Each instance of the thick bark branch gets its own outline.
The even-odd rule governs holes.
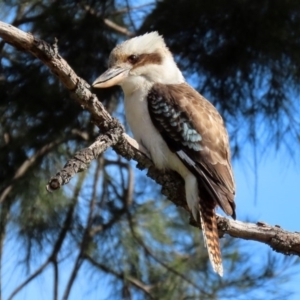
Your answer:
[[[271,226],[263,222],[251,223],[243,222],[235,220],[225,218],[225,217],[218,216],[218,224],[219,232],[223,235],[226,233],[233,237],[242,238],[248,240],[252,240],[260,242],[267,244],[274,250],[281,253],[289,255],[294,254],[300,256],[300,232],[289,232],[282,229],[279,225]]]
[[[52,46],[45,42],[6,23],[0,22],[0,35],[5,42],[10,44],[20,50],[26,51],[32,54],[43,62],[59,79],[74,96],[74,98],[82,107],[90,112],[96,125],[100,128],[102,135],[90,147],[79,152],[50,182],[48,188],[52,190],[59,188],[62,184],[66,183],[79,171],[86,168],[89,163],[110,146],[119,154],[128,159],[133,159],[138,162],[137,166],[141,169],[148,169],[148,176],[153,179],[162,186],[162,193],[170,199],[175,204],[182,207],[188,211],[186,203],[183,185],[183,181],[180,176],[173,172],[167,172],[163,173],[155,168],[152,162],[144,153],[139,150],[139,145],[132,139],[127,136],[123,131],[122,125],[116,120],[111,117],[102,104],[90,90],[90,86],[83,79],[79,78],[63,58],[58,54],[56,45]],[[221,236],[226,233],[234,237],[253,240],[265,243],[269,245],[276,251],[286,254],[293,254],[300,255],[300,233],[293,233],[285,231],[276,226],[274,227],[260,223],[254,224],[231,220],[223,217],[218,217],[218,224]],[[192,219],[191,224],[200,227]]]
[[[68,183],[75,174],[82,171],[87,169],[91,161],[94,160],[109,147],[116,144],[123,133],[123,129],[114,118],[110,124],[116,123],[116,127],[106,132],[106,134],[101,134],[94,143],[87,148],[81,150],[75,154],[73,158],[69,160],[61,171],[56,174],[56,176],[52,177],[49,182],[47,186],[47,190],[51,192],[58,189],[63,185]]]

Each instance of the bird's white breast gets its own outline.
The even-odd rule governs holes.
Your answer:
[[[157,168],[162,169],[167,168],[176,171],[184,177],[189,172],[177,156],[172,152],[170,150],[160,134],[154,126],[150,117],[148,109],[147,99],[146,99],[149,88],[135,90],[132,94],[126,95],[125,93],[125,110],[127,121],[137,142],[143,146],[149,153],[153,161]]]
[[[197,180],[195,176],[188,170],[175,153],[171,152],[161,135],[154,126],[150,117],[148,109],[147,96],[148,92],[152,86],[152,84],[143,80],[140,81],[138,85],[134,85],[133,86],[129,79],[122,87],[125,95],[125,110],[127,121],[137,142],[143,146],[149,153],[156,167],[160,169],[170,169],[180,174],[185,182],[185,187],[187,203],[196,221],[198,219],[199,211],[199,200]]]

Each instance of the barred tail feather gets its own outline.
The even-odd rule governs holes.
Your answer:
[[[209,256],[210,261],[215,272],[222,276],[223,276],[223,269],[221,253],[218,233],[216,216],[213,207],[204,201],[201,201],[200,206],[200,217],[202,228],[205,244],[207,248]]]

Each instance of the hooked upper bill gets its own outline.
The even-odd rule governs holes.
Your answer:
[[[118,66],[110,68],[101,75],[93,82],[92,86],[95,88],[107,88],[121,83],[123,79],[127,77],[130,70],[131,69],[127,67],[123,67]]]

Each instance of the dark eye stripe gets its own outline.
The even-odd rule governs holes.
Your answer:
[[[128,62],[135,66],[133,67],[136,68],[147,65],[156,64],[161,64],[162,62],[162,58],[160,54],[158,53],[149,53],[149,54],[131,55],[127,58]],[[130,61],[129,59],[130,57]]]

